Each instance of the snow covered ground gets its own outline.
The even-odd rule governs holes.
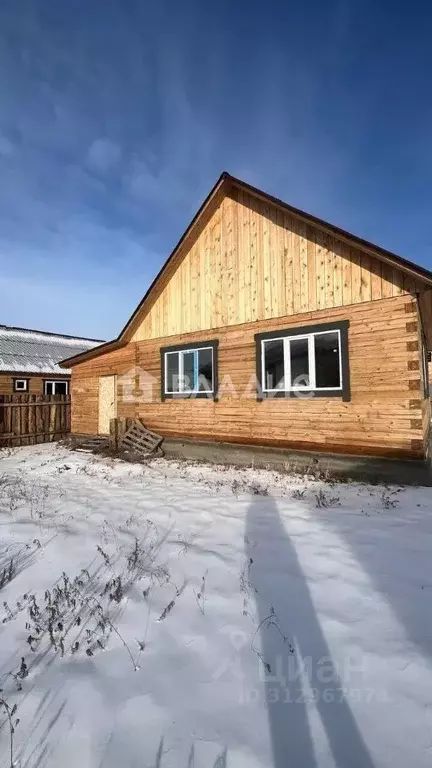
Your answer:
[[[72,452],[62,446],[46,445],[0,453],[0,698],[0,766],[10,768],[11,722],[18,720],[13,737],[13,761],[23,768],[119,768],[311,768],[429,767],[432,763],[432,497],[431,489],[400,489],[356,484],[334,485],[252,469],[237,470],[156,460],[144,467]]]

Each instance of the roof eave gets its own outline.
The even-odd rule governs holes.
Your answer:
[[[117,338],[88,351],[59,362],[59,365],[63,367],[70,367],[122,347],[127,343],[126,334],[131,328],[139,315],[145,303],[152,293],[156,285],[166,272],[174,257],[206,210],[210,204],[221,190],[227,180],[231,179],[230,175],[224,170],[200,207],[187,228],[154,279],[140,302],[127,322],[120,332]]]
[[[49,337],[62,339],[66,339],[74,341],[81,341],[85,342],[89,341],[98,344],[105,343],[105,340],[96,339],[87,337],[81,337],[75,336],[68,334],[63,334],[44,331],[36,329],[27,328],[14,326],[9,326],[4,324],[0,324],[0,330],[3,330],[15,332],[20,332],[36,334]]]
[[[85,362],[86,360],[114,350],[126,344],[118,338],[117,339],[110,341],[88,350],[72,357],[63,360],[56,363],[63,368],[71,368],[78,363]]]
[[[192,231],[212,202],[221,191],[228,181],[228,186],[231,186],[231,181],[232,177],[225,171],[223,171],[198,210],[188,226],[166,260],[133,313],[119,334],[116,340],[121,340],[129,329],[133,326],[145,303],[152,293],[156,285],[167,271],[173,259],[185,242]]]

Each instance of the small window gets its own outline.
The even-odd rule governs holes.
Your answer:
[[[161,393],[162,399],[178,397],[215,397],[217,386],[216,376],[217,360],[217,341],[213,341],[194,346],[184,345],[176,347],[161,348],[162,384],[162,389]]]
[[[60,380],[54,381],[44,381],[44,395],[68,395],[68,381]]]
[[[343,322],[255,335],[257,350],[257,372],[259,383],[259,397],[304,396],[339,396],[346,400],[350,400],[348,356],[348,321]]]
[[[14,379],[13,382],[13,386],[14,392],[27,392],[28,390],[28,379]]]

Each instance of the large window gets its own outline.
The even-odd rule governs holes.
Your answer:
[[[214,398],[217,390],[217,340],[193,345],[184,345],[173,347],[166,347],[161,349],[162,385],[161,395],[163,399],[177,397],[207,397]]]
[[[316,396],[339,396],[346,400],[350,400],[348,354],[348,321],[261,334],[256,334],[257,354],[257,373],[260,386],[259,396],[265,397]]]
[[[46,380],[44,383],[44,395],[68,395],[68,381],[62,380],[58,380],[50,381]]]

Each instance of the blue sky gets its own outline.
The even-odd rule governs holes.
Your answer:
[[[1,0],[0,13],[0,322],[101,338],[116,337],[221,171],[226,170],[293,204],[432,269],[430,216],[432,199],[432,14],[424,3],[334,1],[301,3],[246,0],[152,2],[129,0]]]

